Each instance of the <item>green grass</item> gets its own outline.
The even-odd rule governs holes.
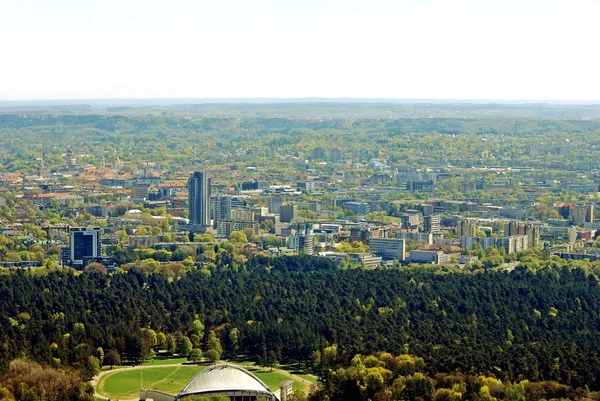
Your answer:
[[[281,382],[289,380],[294,380],[293,389],[299,389],[305,393],[307,393],[310,386],[296,380],[292,377],[289,372],[284,373],[277,371],[271,371],[270,368],[265,368],[259,367],[250,362],[238,363],[241,365],[247,370],[255,375],[269,387],[273,391],[278,389]],[[302,375],[298,375],[296,376],[302,377]]]
[[[187,362],[187,358],[178,358],[160,357],[156,357],[144,363],[143,365],[146,366],[162,365],[179,364],[185,363]]]
[[[308,374],[296,374],[296,376],[298,376],[308,381],[313,384],[318,384],[318,380],[315,376]]]
[[[194,375],[205,367],[203,366],[175,366],[171,367],[152,367],[137,369],[132,369],[117,371],[104,375],[100,380],[97,386],[96,391],[100,394],[112,398],[124,399],[133,398],[139,395],[139,390],[142,384],[142,371],[143,373],[143,385],[145,389],[155,388],[160,391],[166,392],[174,395],[178,394]]]
[[[268,368],[264,369],[256,367],[249,366],[245,366],[245,369],[252,373],[256,376],[262,381],[272,390],[277,390],[281,382],[288,380],[290,380],[290,377],[280,372],[274,371],[271,372]]]

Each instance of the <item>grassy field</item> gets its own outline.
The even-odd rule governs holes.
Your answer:
[[[184,358],[178,358],[160,357],[156,357],[148,361],[143,364],[145,366],[163,365],[180,364],[185,363],[187,362],[187,358],[183,357]]]
[[[296,376],[298,376],[308,381],[313,384],[318,384],[318,381],[316,377],[312,375],[308,374],[296,374]]]
[[[143,373],[143,387],[147,389],[155,389],[172,394],[178,394],[194,375],[206,367],[206,365],[174,365],[184,362],[183,358],[167,360],[154,360],[149,366],[133,369],[117,370],[102,376],[96,388],[96,392],[107,397],[121,399],[133,399],[139,395],[139,390],[142,385],[142,371]],[[292,379],[286,373],[259,367],[251,363],[238,363],[255,375],[273,391],[277,390],[281,382]],[[307,393],[309,388],[306,384],[295,381],[293,387]],[[307,375],[297,375],[311,382],[315,382],[314,377]],[[173,366],[155,367],[150,365],[166,365],[173,364]]]
[[[96,389],[97,393],[111,398],[124,399],[129,399],[134,398],[139,395],[139,390],[142,385],[142,373],[143,375],[143,387],[149,389],[151,388],[173,394],[178,394],[194,375],[205,367],[203,366],[174,366],[170,367],[149,367],[137,369],[118,370],[113,373],[108,373],[101,378]]]

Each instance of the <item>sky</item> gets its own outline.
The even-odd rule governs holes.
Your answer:
[[[572,100],[600,100],[600,54],[598,50],[600,1],[593,0],[193,0],[0,0],[0,100],[143,98],[250,98],[254,97],[285,98],[321,97],[333,98]]]

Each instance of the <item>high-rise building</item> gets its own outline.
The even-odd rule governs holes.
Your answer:
[[[294,249],[300,253],[304,253],[308,255],[314,255],[314,237],[311,235],[297,235],[288,237],[288,248]]]
[[[325,158],[325,149],[321,147],[317,147],[313,149],[312,154],[312,159],[315,160],[324,160]]]
[[[350,242],[358,241],[367,244],[371,238],[383,238],[383,232],[380,228],[374,227],[351,227],[350,232]]]
[[[423,227],[425,232],[429,232],[436,233],[441,231],[441,220],[439,215],[435,215],[431,214],[424,217],[423,223]]]
[[[571,212],[569,218],[571,218],[576,225],[582,225],[587,222],[590,223],[594,222],[594,207],[591,203],[587,205],[572,205]]]
[[[290,222],[296,218],[297,214],[297,209],[298,209],[296,205],[282,205],[280,208],[280,221],[283,222]]]
[[[209,212],[210,208],[210,179],[208,179],[206,172],[202,171],[203,172],[194,172],[190,177],[188,181],[188,186],[189,220],[189,224],[196,229],[200,230],[204,229],[210,225],[210,216]]]
[[[266,206],[268,207],[269,213],[273,213],[278,214],[281,212],[282,201],[283,203],[282,197],[279,195],[274,195],[272,196],[267,198],[266,201]]]
[[[477,229],[477,225],[476,224],[473,220],[469,219],[463,219],[458,222],[456,228],[458,237],[474,237]]]
[[[131,198],[135,201],[142,202],[148,198],[148,194],[150,189],[150,185],[147,183],[142,183],[137,183],[133,184],[132,189],[132,194]]]
[[[510,221],[505,223],[504,228],[504,234],[506,237],[517,236],[523,236],[523,235],[527,237],[527,247],[531,248],[540,245],[540,228],[530,223],[522,223],[515,221]]]
[[[342,159],[342,152],[340,149],[334,148],[332,149],[330,149],[330,161],[331,163],[335,163],[341,161]]]
[[[213,227],[218,229],[218,222],[222,220],[227,220],[231,218],[232,204],[232,197],[225,195],[218,195],[212,199],[212,208],[211,215],[213,219]]]
[[[84,258],[89,257],[96,257],[101,256],[100,228],[94,227],[89,227],[85,228],[70,228],[70,237],[69,258],[72,266],[83,267]]]
[[[588,223],[594,222],[594,204],[588,204],[587,205],[581,204],[571,204],[559,203],[561,204],[555,205],[555,207],[561,217],[572,221],[578,225],[582,225],[587,222]]]

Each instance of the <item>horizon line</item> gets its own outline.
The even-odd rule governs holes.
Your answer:
[[[398,98],[376,97],[326,97],[311,96],[307,97],[138,97],[76,98],[18,99],[0,99],[0,105],[20,104],[55,105],[65,104],[72,105],[84,105],[88,102],[97,103],[144,103],[147,107],[149,102],[167,103],[171,105],[223,103],[257,104],[282,103],[376,103],[447,103],[480,104],[542,104],[565,105],[600,105],[600,99],[594,100],[568,99],[546,99],[526,98],[522,99],[500,98]]]

